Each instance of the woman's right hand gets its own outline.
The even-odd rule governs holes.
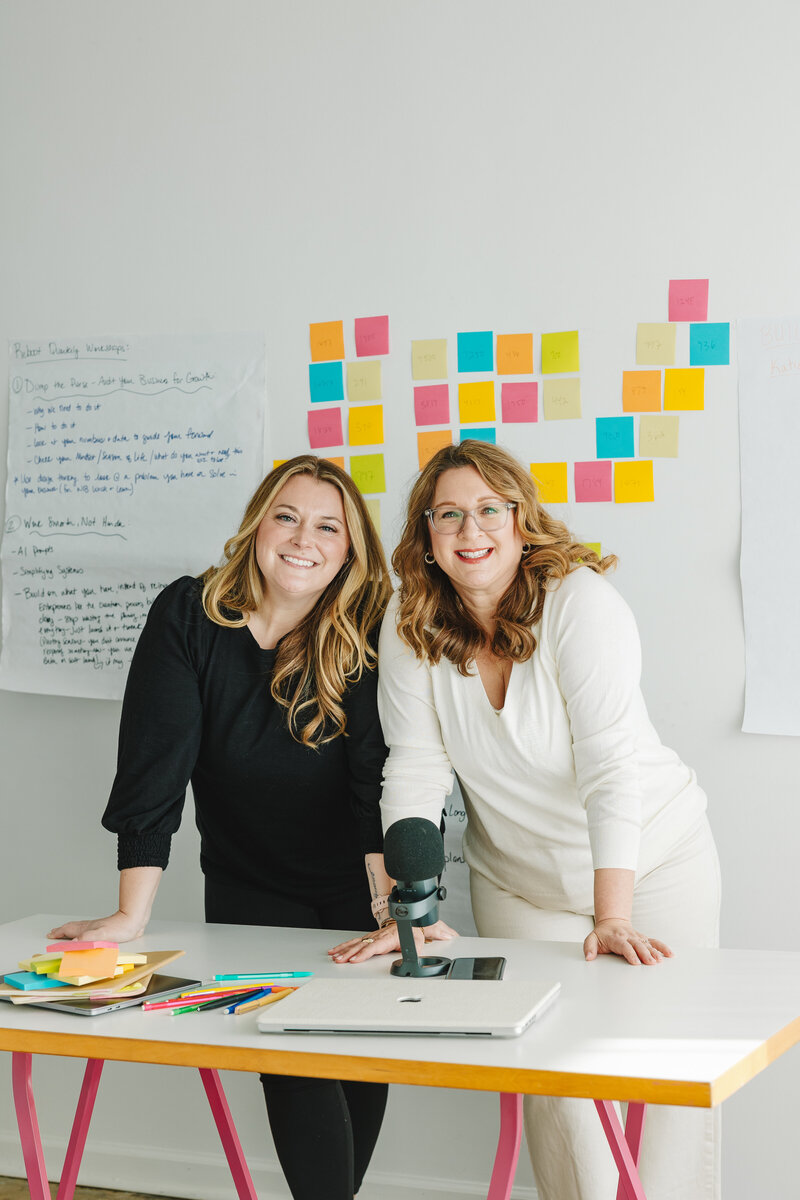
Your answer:
[[[118,909],[113,915],[97,919],[70,921],[52,929],[45,935],[52,940],[79,940],[125,942],[135,939],[143,935],[146,925],[141,919],[137,919]]]

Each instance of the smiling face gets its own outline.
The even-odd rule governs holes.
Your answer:
[[[261,521],[256,535],[255,552],[267,595],[304,602],[309,611],[346,561],[350,546],[341,493],[333,484],[302,474],[292,476],[278,493]]]

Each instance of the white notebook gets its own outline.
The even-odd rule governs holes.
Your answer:
[[[399,1034],[420,1036],[516,1037],[547,1010],[560,993],[560,983],[552,980],[451,980],[439,978],[390,978],[383,979],[313,979],[280,1002],[265,1007],[258,1017],[258,1028],[265,1033],[363,1034]]]

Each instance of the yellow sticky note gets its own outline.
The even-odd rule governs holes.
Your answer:
[[[433,455],[444,446],[452,445],[452,433],[450,429],[422,432],[417,433],[418,462],[420,470],[424,467]]]
[[[666,457],[678,457],[679,416],[660,413],[656,415],[644,414],[640,417],[639,432],[639,456],[643,458]]]
[[[368,455],[351,455],[350,462],[350,473],[355,483],[363,493],[381,493],[386,491],[384,456],[382,452]]]
[[[494,384],[492,380],[466,383],[460,383],[458,387],[459,417],[461,424],[466,424],[487,421],[494,421],[496,417]]]
[[[566,503],[568,498],[567,462],[540,462],[530,464],[530,469],[538,488],[538,498],[543,503]]]
[[[496,366],[497,374],[533,374],[533,333],[506,335],[497,334]]]
[[[273,469],[274,469],[281,465],[288,460],[284,459],[273,459]]]
[[[447,379],[447,339],[434,339],[432,340],[412,340],[412,376],[413,380],[436,379]]]
[[[309,328],[311,361],[315,362],[344,359],[343,321],[335,321],[310,324]]]
[[[345,462],[344,457],[328,457],[326,456],[325,460],[330,462],[337,466],[344,471],[345,469]]]
[[[631,370],[623,372],[622,403],[623,412],[627,413],[642,412],[661,412],[661,382],[662,374],[660,370]]]
[[[381,519],[380,500],[377,498],[365,498],[365,504],[373,524],[378,535],[380,537],[382,532],[381,525]]]
[[[589,542],[583,542],[586,548],[593,551],[597,554],[598,558],[602,558],[602,548],[601,543]]]
[[[654,500],[653,466],[652,461],[616,461],[614,475],[614,498],[616,503],[650,502]]]
[[[664,396],[664,410],[704,410],[704,368],[698,367],[669,369],[665,371]]]
[[[636,351],[636,362],[640,365],[673,365],[675,360],[675,349],[676,327],[675,323],[638,323],[637,328]]]
[[[554,379],[544,379],[542,384],[543,406],[544,420],[576,419],[581,417],[581,397],[580,380],[577,376]]]
[[[578,330],[563,332],[542,334],[541,341],[541,369],[543,374],[578,372],[580,368],[579,361],[579,339]]]
[[[351,446],[358,446],[382,444],[384,440],[383,423],[383,405],[370,405],[351,409],[349,413],[349,441]]]
[[[374,360],[360,361],[346,364],[347,392],[349,403],[377,400],[382,399],[381,362],[379,358]]]

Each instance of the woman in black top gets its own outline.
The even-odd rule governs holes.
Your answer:
[[[122,710],[117,773],[102,824],[118,835],[119,909],[99,920],[70,922],[49,932],[52,938],[99,938],[123,942],[143,934],[181,815],[187,783],[192,781],[205,882],[206,920],[214,922],[349,929],[384,923],[390,882],[384,872],[379,804],[384,745],[376,708],[376,634],[390,591],[386,559],[360,493],[348,475],[328,461],[304,454],[277,467],[264,480],[248,505],[238,533],[226,543],[223,564],[197,579],[185,577],[166,587],[153,604],[132,661]],[[360,1185],[378,1135],[386,1100],[385,1084],[261,1076],[278,1156],[295,1200],[350,1200]]]

